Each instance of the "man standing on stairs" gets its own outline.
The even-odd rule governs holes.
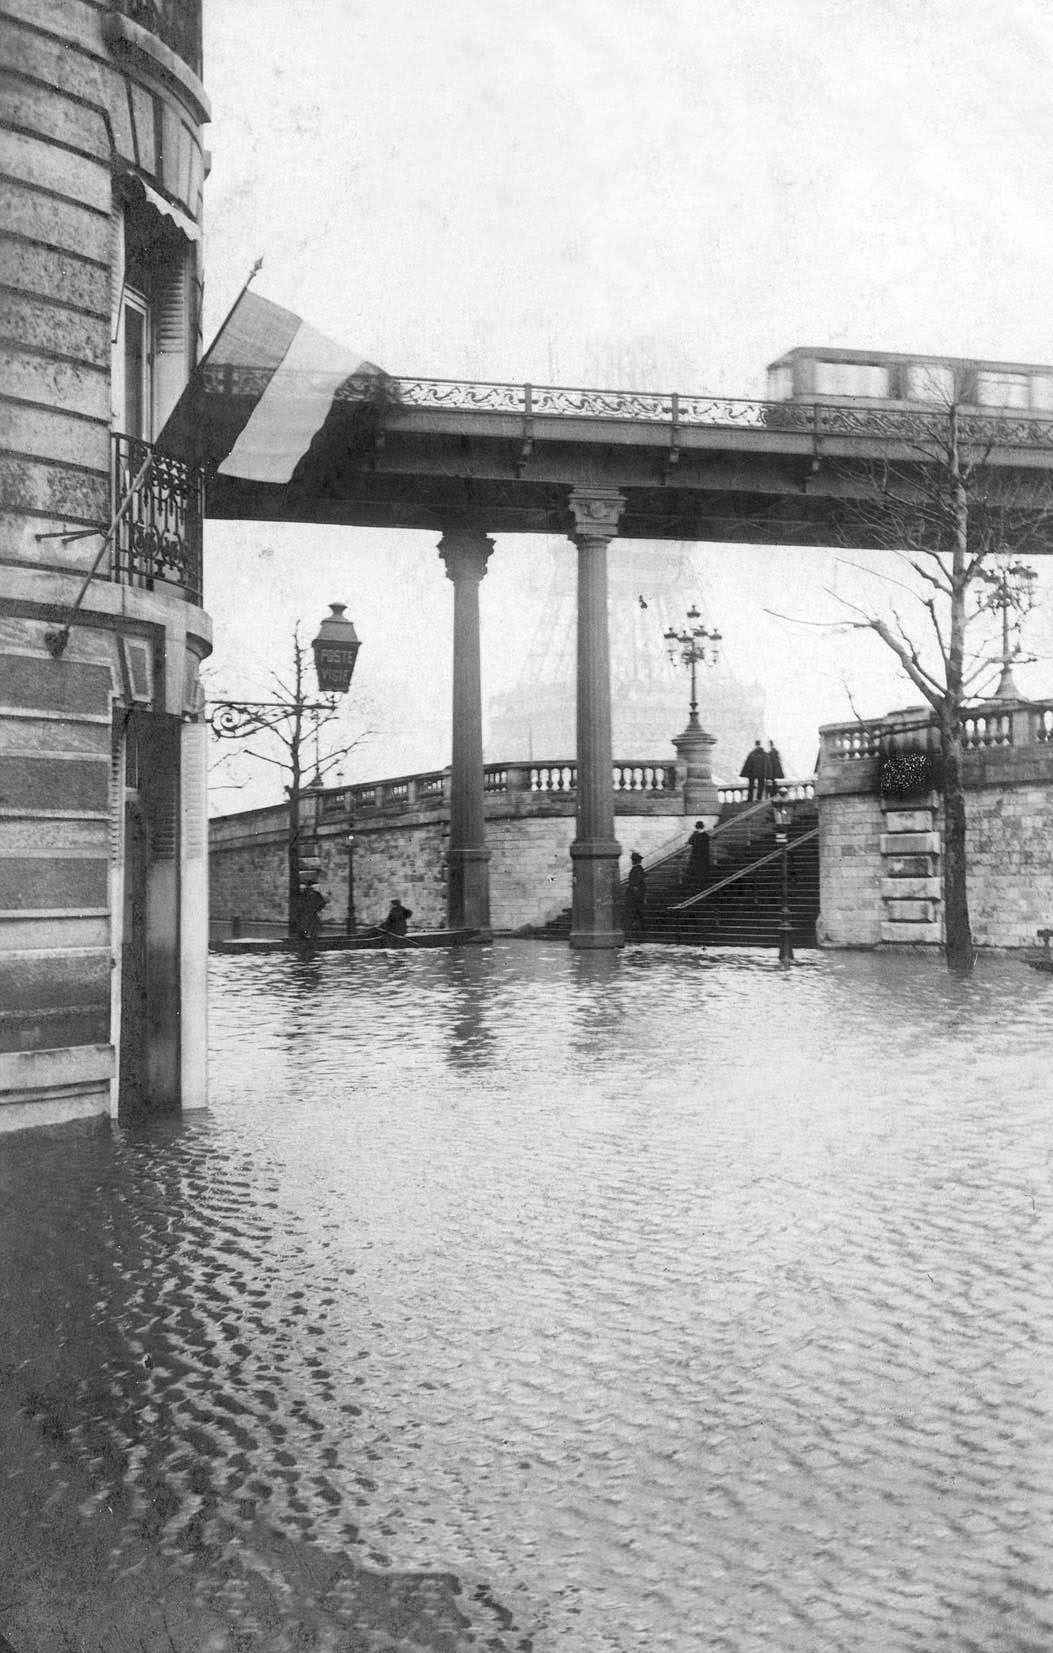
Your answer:
[[[711,863],[711,846],[709,836],[702,821],[697,821],[694,829],[688,841],[689,855],[684,875],[682,888],[684,896],[696,894],[708,883]]]
[[[752,750],[748,753],[739,775],[747,780],[747,802],[759,801],[763,797],[767,770],[767,758],[761,740],[757,739]]]

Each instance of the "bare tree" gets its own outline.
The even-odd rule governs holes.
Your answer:
[[[942,862],[946,960],[951,970],[970,972],[974,956],[967,890],[966,802],[963,784],[963,719],[969,705],[992,691],[999,661],[991,656],[991,610],[1001,610],[1003,686],[1008,683],[1010,616],[1015,630],[1030,606],[1034,573],[1018,559],[1050,551],[1053,538],[1053,488],[1044,472],[1033,471],[1025,482],[1020,472],[991,461],[998,434],[997,416],[980,419],[952,405],[938,413],[911,417],[911,457],[900,462],[886,460],[870,465],[861,491],[858,470],[852,474],[850,497],[842,503],[840,533],[845,544],[884,548],[899,557],[903,578],[883,575],[887,585],[909,594],[916,618],[909,625],[894,597],[884,617],[838,597],[856,616],[848,625],[873,631],[896,657],[905,674],[932,709],[940,738],[944,833]]]

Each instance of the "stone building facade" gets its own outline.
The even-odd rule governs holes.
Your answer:
[[[201,82],[201,0],[4,0],[0,22],[0,695],[0,1130],[195,1105],[204,1101],[207,872],[204,742],[198,667],[210,648],[209,622],[201,607],[201,500],[191,472],[155,452],[153,443],[199,355],[202,281],[200,233],[208,105]]]
[[[873,722],[824,726],[817,782],[820,834],[820,942],[838,946],[936,945],[942,941],[942,808],[936,792],[898,800],[880,795],[879,768],[888,750],[937,751],[936,735],[925,709],[910,709]],[[1008,948],[1034,946],[1038,928],[1053,924],[1053,709],[1047,702],[999,701],[978,706],[964,722],[969,906],[976,945]]]

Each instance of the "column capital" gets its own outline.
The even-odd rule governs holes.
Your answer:
[[[473,527],[451,527],[444,531],[438,546],[439,554],[446,566],[447,577],[454,581],[467,578],[480,582],[485,573],[487,561],[494,548],[494,541],[481,530]]]
[[[626,501],[624,496],[617,489],[594,489],[576,488],[569,493],[568,506],[573,522],[571,537],[578,541],[608,541],[615,536]]]

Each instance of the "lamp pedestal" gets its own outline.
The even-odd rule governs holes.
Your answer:
[[[712,776],[712,752],[717,740],[701,728],[696,713],[692,715],[685,730],[671,741],[677,753],[677,773],[682,785],[684,814],[688,816],[718,818],[720,806],[717,788]]]

